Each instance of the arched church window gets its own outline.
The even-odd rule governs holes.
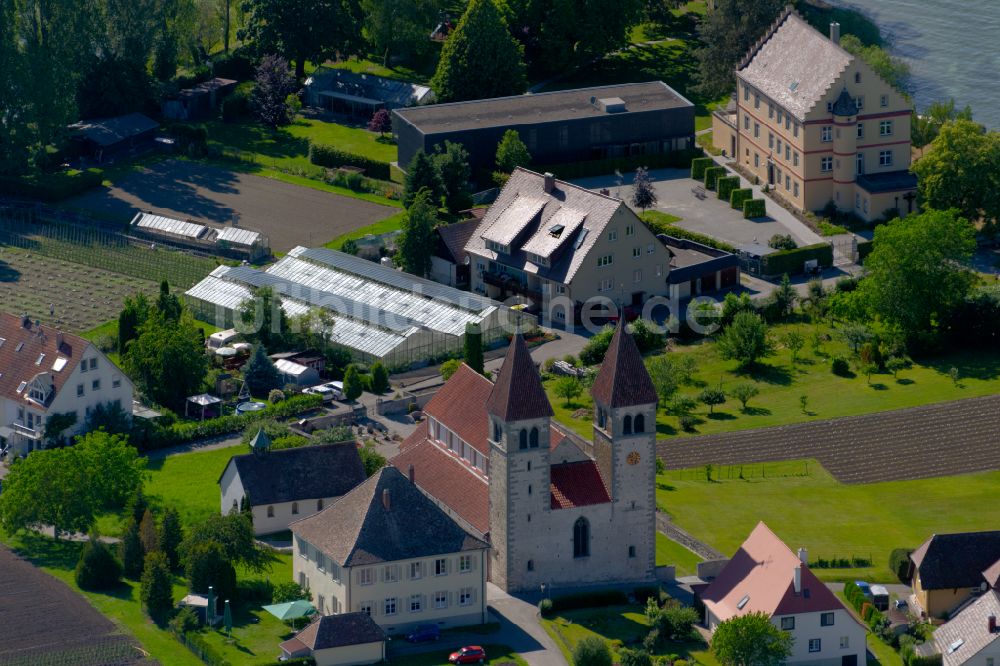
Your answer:
[[[637,414],[634,418],[633,425],[633,429],[635,433],[644,433],[644,416],[641,414]]]
[[[528,446],[528,434],[527,430],[522,429],[519,433],[519,449],[526,449]]]
[[[529,443],[529,448],[539,448],[539,431],[537,427],[533,427],[530,432]]]
[[[581,517],[574,523],[573,532],[573,548],[574,558],[588,557],[590,553],[589,548],[589,541],[590,537],[589,528],[589,523],[585,518]]]
[[[598,426],[604,429],[606,421],[606,414],[604,410],[600,408],[597,409]]]
[[[623,419],[623,433],[627,435],[632,433],[632,415],[625,415]]]

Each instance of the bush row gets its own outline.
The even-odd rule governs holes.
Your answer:
[[[367,176],[381,180],[390,180],[390,166],[388,162],[383,162],[341,150],[332,145],[310,142],[309,149],[309,159],[312,164],[328,168],[335,168],[345,166],[351,166],[365,169]]]
[[[813,245],[805,246],[791,250],[779,251],[765,256],[762,260],[762,274],[766,276],[773,276],[785,274],[792,275],[802,273],[805,261],[817,259],[820,267],[832,266],[833,260],[833,247],[828,243],[820,243]]]
[[[550,172],[564,180],[608,174],[617,171],[624,173],[632,172],[639,167],[646,167],[650,169],[663,168],[688,168],[694,159],[705,153],[699,149],[688,149],[684,150],[616,158],[547,165],[531,165],[532,169],[538,172]]]
[[[100,186],[103,180],[103,170],[96,168],[90,168],[83,171],[73,170],[52,173],[37,177],[22,177],[0,176],[0,194],[33,199],[49,202],[59,201],[82,193],[89,189]]]
[[[718,178],[716,184],[716,188],[719,199],[728,202],[730,201],[732,192],[739,188],[740,180],[738,176],[727,176]]]
[[[751,188],[739,188],[732,191],[729,199],[731,207],[736,210],[743,211],[744,203],[752,199],[753,195]]]
[[[760,218],[766,216],[766,204],[764,199],[751,199],[745,200],[743,204],[743,215],[745,219],[749,219]]]
[[[714,165],[714,160],[710,157],[699,157],[691,161],[691,178],[695,180],[701,181],[704,179],[706,170]]]
[[[727,252],[733,253],[737,250],[732,245],[708,236],[672,225],[662,225],[655,231],[675,238],[686,239]]]
[[[724,167],[713,166],[706,169],[704,175],[704,184],[706,189],[712,191],[716,190],[716,185],[719,178],[725,177],[728,172]]]
[[[871,559],[862,557],[854,556],[850,558],[832,558],[828,559],[822,558],[818,558],[813,562],[809,564],[810,568],[824,569],[833,568],[865,568],[871,566]]]

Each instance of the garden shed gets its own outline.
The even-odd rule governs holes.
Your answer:
[[[283,659],[312,656],[318,666],[357,666],[385,661],[385,633],[366,612],[352,612],[320,617],[293,638],[280,644]]]
[[[126,115],[110,118],[81,121],[69,126],[71,137],[80,147],[82,153],[100,163],[119,155],[132,153],[152,147],[155,135],[160,126],[157,122],[140,113],[132,113]]]

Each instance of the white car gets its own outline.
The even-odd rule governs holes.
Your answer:
[[[339,400],[343,400],[345,397],[342,381],[333,381],[323,385],[328,388],[333,392],[333,399]]]
[[[326,385],[319,385],[304,389],[302,393],[320,395],[325,403],[333,401],[336,396],[334,390]]]

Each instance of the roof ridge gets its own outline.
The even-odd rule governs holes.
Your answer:
[[[794,15],[802,19],[801,15],[797,12],[792,4],[788,4],[779,14],[779,16],[771,23],[769,27],[764,33],[750,48],[740,61],[736,70],[744,69],[756,55],[767,41],[771,38],[790,16]]]

